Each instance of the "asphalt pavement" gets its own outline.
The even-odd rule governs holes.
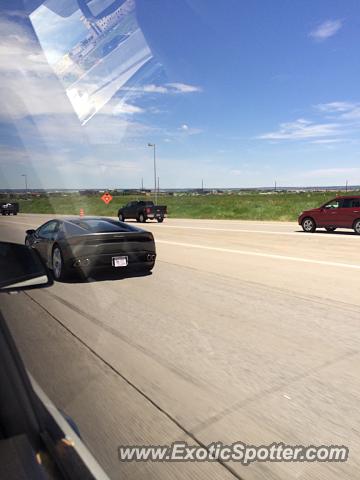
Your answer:
[[[144,227],[155,234],[158,258],[152,275],[123,278],[113,275],[99,275],[87,282],[72,280],[67,283],[55,283],[51,288],[0,297],[1,308],[14,335],[27,367],[54,403],[76,420],[85,441],[110,477],[116,479],[302,479],[357,479],[360,471],[360,352],[360,295],[360,237],[349,231],[303,233],[296,223],[166,219],[162,224],[148,222]],[[238,441],[255,445],[279,442],[296,445],[347,445],[351,451],[347,463],[255,463],[246,467],[236,463],[205,462],[169,463],[121,463],[116,450],[121,445],[168,445],[176,440],[185,440],[191,445],[205,445],[218,441],[228,444]],[[0,240],[23,242],[25,229],[36,227],[51,217],[44,215],[21,214],[15,217],[0,217]]]

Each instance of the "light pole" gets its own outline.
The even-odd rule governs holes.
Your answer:
[[[21,176],[25,178],[25,189],[26,197],[28,192],[27,179],[27,174],[22,174]]]
[[[153,153],[154,171],[154,188],[155,200],[155,204],[157,204],[157,183],[156,164],[156,144],[154,144],[148,143],[148,147],[152,147],[153,149]]]

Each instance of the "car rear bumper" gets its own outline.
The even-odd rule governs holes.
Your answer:
[[[162,214],[158,213],[160,214],[147,214],[147,218],[151,220],[161,218],[165,218],[166,216],[166,214]]]
[[[72,259],[68,262],[68,266],[73,269],[82,269],[86,268],[87,270],[98,269],[105,269],[122,270],[141,267],[142,268],[150,269],[154,266],[156,258],[156,253],[151,251],[140,251],[138,252],[121,252],[117,253],[81,256]],[[126,267],[113,267],[113,257],[127,257],[128,263]]]

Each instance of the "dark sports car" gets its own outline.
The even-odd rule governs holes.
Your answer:
[[[85,276],[95,269],[104,268],[119,270],[126,270],[132,267],[139,268],[145,271],[151,271],[154,266],[156,255],[155,243],[152,233],[124,223],[107,218],[95,217],[88,217],[84,218],[67,218],[50,220],[35,230],[26,230],[25,244],[32,248],[36,249],[47,265],[53,272],[55,279],[60,280],[64,279],[72,272],[78,272]]]

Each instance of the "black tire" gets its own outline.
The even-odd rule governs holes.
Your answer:
[[[326,231],[329,232],[334,232],[336,229],[336,227],[325,227]]]
[[[141,212],[138,216],[138,220],[140,223],[144,223],[146,222],[146,218],[145,214]]]
[[[302,224],[301,224],[304,231],[308,233],[312,233],[315,232],[316,228],[316,224],[312,217],[305,217],[302,222]]]
[[[53,248],[52,255],[52,270],[54,278],[58,281],[62,281],[66,279],[68,275],[68,270],[65,264],[63,259],[63,255],[60,247],[59,247],[56,243]],[[56,257],[56,259],[54,259],[54,254]]]
[[[30,248],[31,244],[30,246],[29,238],[27,235],[25,238],[25,242],[24,242],[26,246]]]
[[[125,218],[123,214],[121,213],[119,213],[119,217],[118,215],[119,221],[124,222],[125,222]]]
[[[162,223],[164,219],[162,218],[157,218],[158,223]]]
[[[353,228],[356,234],[360,235],[360,219],[358,219],[354,221]]]

